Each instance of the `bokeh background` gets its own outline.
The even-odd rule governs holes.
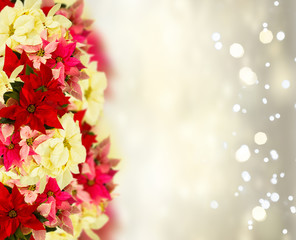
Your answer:
[[[112,206],[115,222],[112,232],[113,240],[261,240],[296,239],[296,138],[296,62],[296,2],[292,0],[146,0],[86,0],[87,17],[95,19],[95,25],[102,37],[112,66],[112,73],[109,78],[110,92],[105,105],[105,116],[111,130],[112,140],[122,160],[116,180],[119,184],[117,191],[118,195]]]

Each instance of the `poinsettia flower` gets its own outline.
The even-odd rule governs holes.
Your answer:
[[[25,159],[30,155],[36,155],[38,154],[33,150],[37,148],[39,144],[45,141],[51,137],[52,135],[52,133],[46,134],[40,134],[40,132],[33,130],[28,126],[25,126],[21,128],[20,133],[21,140],[19,143],[19,144],[21,147],[20,153],[21,159]]]
[[[59,187],[55,178],[49,178],[47,184],[43,193],[39,195],[37,199],[36,200],[37,203],[41,203],[46,202],[46,201],[49,197],[53,197],[55,199],[56,203],[57,206],[61,206],[61,204],[65,201],[69,201],[67,202],[73,203],[75,202],[71,195],[67,192],[63,191],[61,191],[60,187]]]
[[[28,54],[28,58],[32,61],[33,61],[33,65],[35,69],[39,69],[41,63],[46,64],[46,61],[52,57],[52,55],[51,53],[55,51],[57,47],[58,43],[59,42],[49,42],[46,40],[42,38],[42,43],[38,45],[22,45],[18,47],[22,49]]]
[[[20,93],[20,105],[13,105],[9,107],[3,108],[0,111],[0,117],[7,118],[12,119],[10,120],[15,120],[15,129],[17,130],[23,125],[28,125],[31,129],[41,131],[39,132],[46,133],[44,125],[57,128],[63,128],[59,121],[57,117],[57,111],[48,103],[44,93],[40,91],[35,92],[34,90],[23,87]]]
[[[20,194],[21,193],[24,197],[25,202],[29,204],[33,204],[37,198],[39,194],[39,188],[40,182],[38,182],[38,183],[26,186],[21,185],[19,182],[19,184],[15,184],[19,187]]]
[[[65,191],[70,192],[72,196],[76,202],[77,205],[79,205],[84,202],[89,203],[91,202],[91,198],[89,194],[89,193],[84,190],[84,186],[80,184],[78,184],[77,179],[73,179],[73,180],[65,189]]]
[[[19,132],[16,132],[10,136],[3,141],[2,139],[0,142],[0,155],[4,156],[3,157],[4,165],[6,170],[8,171],[12,165],[12,164],[19,165],[20,161],[21,161],[20,152],[20,148],[19,144],[20,138]]]
[[[19,226],[24,226],[36,230],[44,230],[44,226],[36,217],[33,213],[36,209],[38,205],[34,204],[35,205],[29,205],[24,201],[24,197],[20,193],[16,186],[13,187],[11,194],[9,192],[1,182],[0,184],[0,226],[2,227],[1,232],[1,237],[5,238],[10,236],[14,234]]]
[[[46,64],[51,68],[55,68],[56,67],[58,63],[62,63],[66,74],[70,69],[72,67],[77,67],[80,71],[83,67],[83,66],[78,58],[72,57],[76,47],[76,43],[67,43],[65,39],[60,39],[58,43],[58,45],[56,49],[52,54],[52,58],[48,60]]]
[[[95,203],[99,203],[101,199],[106,199],[111,200],[111,197],[109,192],[105,186],[105,184],[111,181],[113,177],[112,175],[101,173],[100,169],[96,169],[96,176],[92,178],[89,178],[85,175],[79,174],[81,175],[76,176],[77,179],[79,184],[83,184],[86,192],[87,191],[88,192]]]

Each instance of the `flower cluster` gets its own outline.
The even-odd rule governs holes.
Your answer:
[[[104,93],[106,86],[106,77],[99,62],[94,61],[90,43],[91,21],[82,19],[83,0],[1,0],[0,5],[0,240],[9,239],[34,239],[38,240],[53,239],[78,239],[82,233],[93,239],[100,239],[92,231],[102,227],[108,219],[104,212],[113,195],[114,187],[113,178],[116,173],[115,167],[119,160],[109,158],[110,144],[109,138],[104,139],[96,134],[95,126],[100,123],[104,100]]]

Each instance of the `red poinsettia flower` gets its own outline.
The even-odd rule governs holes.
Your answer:
[[[44,230],[44,226],[36,217],[33,213],[39,205],[36,204],[32,205],[28,205],[24,200],[24,196],[20,194],[20,193],[16,186],[13,187],[11,195],[4,185],[0,182],[0,224],[1,228],[0,235],[0,240],[2,240],[14,234],[19,226],[30,228],[36,230]]]
[[[49,197],[53,197],[55,199],[57,208],[58,207],[61,206],[63,202],[67,201],[71,204],[75,202],[75,201],[69,193],[61,190],[58,185],[56,179],[52,178],[50,178],[49,177],[48,182],[43,193],[38,196],[36,200],[37,203],[41,203],[46,202],[46,201]]]
[[[5,7],[7,6],[12,7],[14,7],[14,3],[10,2],[10,0],[1,0],[0,3],[0,11]]]
[[[57,128],[63,128],[59,121],[57,115],[57,110],[52,107],[48,102],[44,93],[40,91],[35,92],[34,90],[23,87],[20,93],[20,100],[19,105],[14,105],[0,109],[0,117],[7,118],[15,121],[15,129],[17,130],[23,125],[28,125],[31,129],[40,131],[45,134],[46,133],[44,125],[46,124],[47,126]]]
[[[63,116],[67,111],[67,108],[63,107],[70,103],[69,101],[69,97],[66,97],[61,88],[62,87],[59,81],[55,79],[53,79],[53,76],[51,68],[50,68],[45,65],[41,63],[40,70],[41,71],[36,71],[35,70],[36,74],[25,75],[21,76],[21,78],[25,83],[24,87],[27,88],[32,89],[35,91],[42,91],[46,97],[47,104],[51,105],[54,109],[57,109],[58,113],[59,116]]]

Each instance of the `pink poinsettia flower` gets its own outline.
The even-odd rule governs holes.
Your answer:
[[[84,186],[80,184],[78,184],[77,179],[74,179],[65,189],[65,191],[69,192],[73,197],[75,201],[76,199],[76,204],[79,205],[84,202],[90,203],[91,202],[91,198],[89,193],[84,190]]]
[[[79,184],[83,184],[85,191],[87,191],[88,192],[95,203],[99,203],[102,199],[106,199],[111,200],[111,196],[108,190],[105,185],[111,181],[113,177],[112,175],[102,173],[100,169],[96,169],[96,176],[93,178],[89,178],[85,175],[79,174],[81,175],[76,176]]]
[[[44,192],[37,197],[36,202],[38,203],[42,203],[46,202],[49,198],[49,197],[53,197],[55,201],[57,206],[61,206],[61,205],[64,201],[68,201],[71,204],[75,202],[75,201],[69,193],[61,190],[58,185],[56,179],[52,178],[49,178],[46,186]]]
[[[17,48],[20,48],[26,52],[29,58],[33,63],[34,68],[39,69],[41,63],[46,64],[47,60],[52,58],[52,53],[56,50],[58,43],[59,42],[53,41],[51,42],[47,41],[47,32],[45,31],[44,30],[41,36],[42,40],[42,43],[38,45],[21,45]]]
[[[65,70],[65,74],[66,74],[70,71],[71,67],[77,67],[79,71],[80,70],[84,67],[78,59],[72,56],[74,52],[76,47],[76,43],[67,43],[67,41],[63,38],[59,40],[56,50],[52,53],[52,58],[47,60],[47,61],[46,65],[50,67],[51,68],[56,68],[58,63],[61,63]]]
[[[47,218],[48,221],[44,222],[44,224],[50,227],[56,227],[58,224],[58,220],[56,215],[57,213],[56,201],[54,197],[52,196],[51,196],[47,198],[47,202],[46,203],[42,203],[37,209],[40,214],[46,218]]]
[[[50,138],[52,134],[50,134],[46,135],[42,134],[36,130],[32,130],[29,126],[25,126],[21,128],[20,133],[21,140],[19,144],[21,147],[20,153],[21,159],[25,159],[30,155],[37,155],[34,150],[35,149],[39,146],[38,145]]]
[[[24,197],[25,202],[29,204],[33,204],[37,198],[39,194],[39,188],[40,182],[37,183],[33,185],[25,186],[21,186],[23,185],[17,184],[19,190]]]
[[[0,155],[4,156],[3,157],[3,160],[6,171],[8,171],[13,164],[17,166],[21,166],[20,148],[19,144],[20,138],[19,132],[16,132],[11,135],[12,136],[5,138],[7,139],[0,139]],[[4,134],[2,131],[2,135]]]

